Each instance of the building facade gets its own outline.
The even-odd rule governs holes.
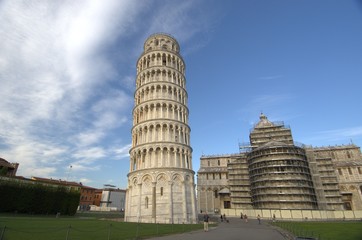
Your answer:
[[[12,177],[16,176],[17,171],[18,169],[19,163],[11,163],[6,160],[2,158],[0,158],[0,176],[5,176]]]
[[[250,143],[240,145],[240,153],[236,154],[209,156],[202,156],[200,160],[200,168],[198,172],[198,210],[211,213],[218,212],[222,209],[263,209],[318,210],[362,210],[362,157],[360,148],[352,144],[345,146],[322,147],[318,148],[295,143],[291,133],[291,129],[282,122],[270,122],[265,115],[261,114],[260,120],[251,131],[249,137]]]
[[[137,62],[136,90],[134,96],[135,105],[133,111],[132,146],[130,150],[130,170],[128,176],[128,184],[125,217],[125,221],[136,222],[147,222],[188,223],[196,221],[196,208],[194,174],[192,167],[192,149],[190,145],[190,128],[188,124],[188,117],[189,113],[187,105],[188,96],[186,89],[185,64],[180,54],[180,48],[178,43],[170,34],[153,34],[145,41],[144,50]]]
[[[109,188],[105,188],[104,190],[103,188],[100,204],[101,209],[109,209],[113,211],[124,211],[125,205],[126,190],[120,189]]]

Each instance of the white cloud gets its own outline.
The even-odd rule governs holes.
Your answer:
[[[132,146],[132,144],[127,144],[129,145],[126,145],[122,147],[114,149],[114,152],[117,158],[121,159],[122,158],[129,157],[129,151]]]
[[[97,171],[103,166],[99,163],[104,159],[119,159],[128,157],[129,144],[124,145],[128,140],[122,138],[128,130],[133,99],[134,77],[129,71],[132,67],[119,68],[120,61],[128,61],[129,48],[136,47],[123,44],[145,41],[142,39],[129,40],[130,34],[146,28],[153,33],[161,31],[175,33],[181,41],[186,41],[202,31],[207,21],[201,18],[197,24],[192,23],[188,13],[194,3],[190,1],[178,3],[176,8],[172,7],[177,3],[161,2],[159,11],[149,11],[149,22],[139,15],[150,9],[151,3],[129,0],[85,1],[17,1],[5,0],[0,3],[0,86],[0,144],[1,156],[12,162],[20,162],[18,173],[25,176],[36,175],[46,177],[61,176],[64,172],[60,166],[68,166],[72,163],[74,171]],[[129,65],[133,65],[136,57],[132,56],[132,61]],[[160,28],[156,25],[163,23]]]
[[[86,178],[80,178],[79,181],[80,182],[84,185],[87,185],[93,183],[94,181],[90,179]]]
[[[320,131],[313,134],[314,136],[307,139],[306,142],[319,142],[317,141],[331,143],[344,141],[347,142],[353,141],[353,139],[358,139],[362,138],[362,126],[358,126],[356,127],[348,128],[336,129],[324,131]]]
[[[31,174],[27,176],[29,177],[33,176],[36,177],[40,177],[51,178],[56,171],[56,168],[52,167],[44,167],[40,168],[34,167],[33,168],[29,168],[28,171]]]
[[[91,166],[87,166],[83,164],[76,163],[72,163],[72,172],[88,172],[97,171],[101,169],[101,166],[99,165]],[[89,175],[91,175],[90,173]]]
[[[106,156],[106,153],[104,149],[100,147],[91,147],[93,148],[89,148],[81,150],[80,150],[73,154],[73,158],[77,159],[81,159],[83,163],[90,163],[97,159],[98,159],[102,158]]]
[[[90,131],[86,132],[82,132],[75,136],[75,144],[76,144],[81,147],[83,147],[91,145],[98,142],[105,136],[104,132],[100,131]]]
[[[188,41],[193,38],[193,45],[187,46],[188,48],[183,50],[183,54],[184,56],[200,48],[204,47],[209,40],[212,30],[219,19],[223,14],[219,12],[219,9],[214,9],[212,10],[206,6],[207,2],[199,1],[185,0],[183,1],[167,1],[161,2],[156,12],[152,17],[150,21],[150,26],[148,30],[148,33],[164,32],[169,33],[176,37],[179,43]]]
[[[11,162],[20,162],[19,173],[28,176],[34,173],[38,176],[42,172],[47,176],[56,172],[55,168],[48,166],[69,161],[72,153],[75,159],[98,159],[106,156],[101,147],[84,150],[75,149],[78,145],[85,146],[97,143],[105,137],[108,130],[122,126],[128,119],[126,111],[131,107],[131,96],[124,93],[122,89],[115,89],[107,85],[107,81],[114,81],[115,76],[120,76],[116,64],[105,56],[104,50],[129,29],[141,8],[142,4],[131,1],[107,0],[109,1],[53,1],[49,2],[3,1],[0,5],[0,72],[0,94],[3,98],[0,102],[0,145],[2,154]],[[96,93],[103,98],[94,99]],[[103,96],[98,93],[101,88]]]

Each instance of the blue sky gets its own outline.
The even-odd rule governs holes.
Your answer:
[[[362,147],[362,1],[316,0],[265,0],[221,1],[213,0],[175,1],[154,0],[146,1],[125,0],[79,1],[19,1],[3,0],[0,4],[0,156],[11,162],[20,162],[18,175],[58,178],[81,182],[91,187],[101,187],[105,184],[112,184],[126,189],[129,166],[128,152],[131,142],[133,95],[135,89],[136,61],[141,54],[144,41],[150,35],[157,32],[169,33],[177,39],[181,47],[181,53],[186,63],[186,74],[190,113],[191,143],[193,150],[193,170],[198,172],[200,155],[238,153],[238,143],[248,141],[249,131],[258,120],[261,111],[272,121],[283,121],[290,126],[295,141],[316,146],[339,145],[353,143]]]

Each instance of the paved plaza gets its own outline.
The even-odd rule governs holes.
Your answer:
[[[150,238],[150,240],[198,240],[202,239],[207,240],[238,240],[242,239],[251,240],[284,240],[289,239],[272,226],[262,221],[260,225],[259,225],[257,220],[253,219],[249,219],[247,223],[242,219],[238,218],[229,218],[229,223],[223,222],[219,223],[216,227],[209,227],[209,231],[205,232],[201,230],[179,234],[166,236],[162,237]]]

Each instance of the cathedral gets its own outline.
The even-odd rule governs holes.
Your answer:
[[[198,210],[210,213],[218,213],[225,209],[248,210],[253,209],[304,210],[362,210],[362,155],[359,147],[353,144],[337,146],[319,147],[314,147],[295,143],[292,136],[291,129],[282,122],[270,122],[265,115],[261,113],[259,122],[255,124],[249,135],[250,142],[240,144],[240,152],[236,154],[230,154],[206,156],[202,156],[200,160],[200,168],[197,175]]]
[[[189,114],[187,105],[188,95],[186,90],[185,63],[180,53],[180,46],[174,37],[163,33],[159,33],[150,36],[145,42],[143,52],[137,62],[136,90],[134,96],[132,139],[132,146],[130,150],[130,168],[128,176],[128,182],[125,215],[125,221],[132,222],[163,223],[196,223],[196,201],[194,175],[192,168],[192,149],[190,145],[190,128],[188,124],[188,118]]]

